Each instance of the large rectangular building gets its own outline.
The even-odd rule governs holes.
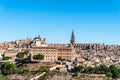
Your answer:
[[[72,48],[62,47],[50,47],[46,46],[48,47],[32,47],[30,51],[32,55],[32,56],[38,54],[39,54],[39,53],[44,55],[44,57],[43,61],[46,62],[53,62],[58,61],[58,57],[62,57],[60,58],[67,60],[71,60],[73,57],[74,50]]]
[[[53,62],[57,61],[57,51],[56,47],[32,47],[30,53],[31,51],[32,56],[38,54],[39,54],[39,53],[44,55],[44,57],[43,61],[46,62]]]
[[[73,49],[69,47],[70,48],[66,47],[59,47],[57,48],[58,54],[57,52],[58,57],[62,57],[60,58],[67,60],[71,60],[73,57],[74,49]]]

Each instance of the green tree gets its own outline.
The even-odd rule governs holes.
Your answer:
[[[112,77],[112,72],[109,72],[105,75],[108,77]]]
[[[24,58],[25,54],[27,57],[29,53],[29,51],[27,50],[23,52],[19,52],[16,56],[19,58]]]
[[[16,56],[19,58],[24,58],[24,54],[21,52],[19,52]]]
[[[65,59],[63,59],[60,55],[58,58],[59,61],[65,61]]]
[[[86,67],[84,70],[84,73],[93,73],[94,72],[94,68],[93,68],[89,66],[90,67]]]
[[[28,69],[23,69],[22,72],[24,74],[26,74],[30,72],[30,70]]]
[[[110,72],[109,66],[108,68],[106,65],[100,65],[99,68],[101,74],[108,74],[106,73]]]
[[[44,59],[44,55],[43,55],[39,53],[39,54],[33,56],[33,59],[37,60],[41,61],[40,60]]]
[[[108,68],[110,68],[112,74],[112,78],[116,78],[114,79],[120,78],[120,74],[119,70],[116,66],[112,65]]]
[[[45,66],[43,66],[39,68],[38,71],[39,72],[48,72],[49,71],[49,67]]]
[[[61,61],[62,61],[62,57],[58,57],[58,60]]]
[[[10,62],[6,62],[2,64],[1,67],[1,73],[5,75],[10,74],[11,74],[15,71],[13,70],[16,69],[16,65]]]
[[[96,67],[95,67],[93,71],[95,74],[99,74],[100,70],[99,66],[98,66]]]
[[[88,57],[82,57],[87,61],[89,61]]]
[[[75,72],[82,72],[84,68],[83,66],[75,66],[74,69]]]
[[[8,77],[1,74],[0,75],[0,80],[8,80]]]
[[[36,60],[37,60],[37,55],[33,55],[33,59]]]
[[[2,60],[7,60],[11,59],[11,57],[3,57]]]
[[[27,50],[23,52],[24,55],[28,55],[29,53],[29,51]]]

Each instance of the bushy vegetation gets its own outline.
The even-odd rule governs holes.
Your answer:
[[[83,57],[87,62],[89,60],[88,57]]]
[[[60,61],[64,61],[66,60],[61,57],[58,57],[58,60]]]
[[[61,71],[54,70],[52,71],[50,71],[45,74],[38,79],[41,80],[47,80],[47,78],[51,76],[52,77],[54,75],[60,75],[65,74],[60,72]]]
[[[48,72],[49,71],[49,67],[43,66],[41,67],[36,71],[41,72]]]
[[[17,74],[33,74],[45,72],[48,72],[49,71],[49,67],[43,66],[41,66],[38,70],[32,71],[31,71],[27,68],[25,68],[22,66],[17,67],[16,64],[10,62],[6,62],[2,64],[0,68],[0,71],[2,75],[6,75]],[[34,72],[35,72],[36,73],[34,73]]]
[[[14,60],[18,63],[27,63],[31,62],[31,53],[30,55],[29,51],[25,50],[27,51],[22,52],[18,52],[16,56],[17,58]]]
[[[33,59],[37,60],[41,61],[40,60],[44,59],[44,55],[40,54],[36,54],[38,55],[34,55],[33,58]]]
[[[4,75],[0,74],[0,80],[9,80],[7,79],[9,78]]]
[[[23,52],[19,52],[16,56],[19,58],[24,58],[24,56],[29,54],[29,50],[28,52],[27,50]]]
[[[11,57],[3,57],[2,60],[7,60],[11,59]]]
[[[79,72],[89,74],[106,74],[107,77],[111,77],[115,79],[120,78],[120,69],[113,65],[112,65],[108,67],[105,65],[99,65],[101,66],[93,67],[87,67],[79,66],[75,66],[73,70],[72,71],[76,73]]]
[[[5,75],[14,73],[15,68],[16,70],[16,65],[12,63],[8,62],[6,62],[2,64],[0,70],[1,68],[1,73]]]
[[[27,69],[22,68],[18,68],[17,69],[16,64],[10,62],[6,62],[2,64],[0,70],[1,68],[1,73],[4,75],[17,74],[23,74],[29,72],[29,70]]]

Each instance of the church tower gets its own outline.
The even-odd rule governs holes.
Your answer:
[[[75,38],[74,31],[72,31],[71,37],[70,44],[74,45],[75,43]]]

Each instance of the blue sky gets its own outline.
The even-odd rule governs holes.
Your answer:
[[[0,42],[7,41],[12,41],[22,39],[29,37],[33,38],[35,36],[40,34],[41,37],[46,37],[48,43],[69,43],[70,38],[72,30],[74,30],[75,34],[76,42],[79,43],[97,43],[116,44],[120,44],[120,0],[0,0]]]

